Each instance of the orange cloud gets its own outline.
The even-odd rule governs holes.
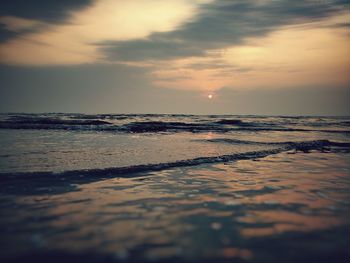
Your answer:
[[[253,88],[277,88],[301,86],[345,86],[350,84],[350,41],[348,28],[333,28],[329,25],[339,22],[350,21],[349,15],[332,18],[328,21],[281,28],[264,37],[246,39],[243,45],[227,47],[226,49],[208,51],[206,56],[174,60],[163,64],[152,73],[155,79],[154,83],[159,86],[181,89],[193,89],[209,91],[219,89],[223,87],[230,87],[246,89]]]

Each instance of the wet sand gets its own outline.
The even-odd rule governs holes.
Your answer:
[[[183,261],[200,262],[350,262],[350,256],[350,165],[350,153],[323,153],[315,151],[310,153],[281,153],[259,159],[170,169],[160,171],[129,174],[127,178],[120,177],[110,178],[44,178],[31,180],[17,179],[1,180],[0,195],[1,261],[16,262],[30,261],[55,262],[83,260],[87,262],[179,262]]]

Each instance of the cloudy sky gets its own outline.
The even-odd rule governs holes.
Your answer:
[[[127,113],[259,114],[288,115],[350,115],[350,0],[90,0],[26,0],[0,0],[0,112],[52,112]]]

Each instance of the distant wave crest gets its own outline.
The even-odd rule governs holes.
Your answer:
[[[330,121],[326,121],[322,119],[311,119],[307,117],[291,118],[262,117],[256,121],[257,117],[223,118],[219,116],[166,115],[150,115],[104,114],[96,115],[74,114],[20,114],[16,115],[11,114],[0,116],[0,129],[17,129],[56,130],[99,131],[129,133],[145,133],[168,132],[216,132],[221,133],[239,131],[290,131],[311,132],[313,131],[335,133],[350,133],[349,126],[349,121],[341,119],[335,119]]]

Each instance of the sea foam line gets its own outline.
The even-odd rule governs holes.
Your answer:
[[[280,147],[273,149],[258,151],[254,151],[242,153],[229,154],[211,157],[201,157],[165,163],[150,164],[121,167],[115,167],[99,169],[77,170],[72,170],[60,172],[30,172],[8,173],[0,173],[0,181],[19,178],[25,179],[36,178],[62,178],[66,177],[71,178],[90,178],[95,177],[95,178],[132,177],[136,177],[138,173],[144,172],[157,171],[172,168],[190,166],[195,166],[204,164],[228,162],[261,158],[271,155],[292,150],[304,152],[308,152],[312,150],[325,151],[329,151],[331,147],[350,148],[350,143],[345,143],[333,142],[326,140],[313,140],[315,141],[278,143]]]

